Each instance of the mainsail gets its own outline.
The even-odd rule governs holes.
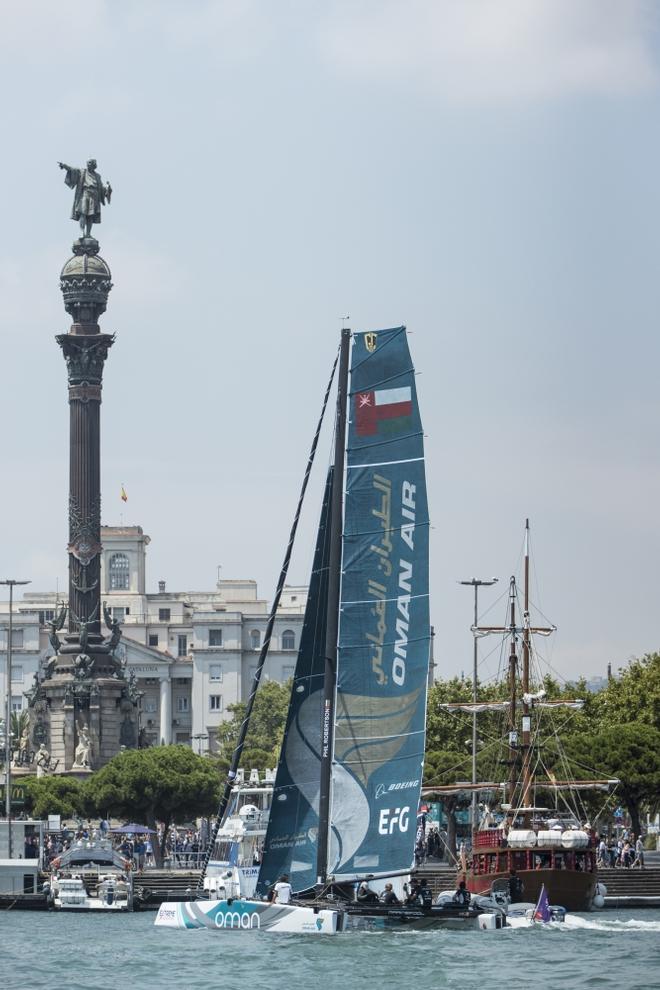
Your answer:
[[[424,467],[423,437],[412,366],[404,327],[355,335],[353,339],[345,503],[332,784],[329,872],[338,881],[369,873],[387,875],[412,866],[417,813],[424,761],[426,697],[430,646],[428,559],[429,524]]]
[[[300,893],[314,886],[316,875],[316,851],[318,830],[322,693],[324,672],[324,651],[326,630],[327,572],[330,539],[329,508],[333,468],[328,473],[318,532],[311,579],[281,754],[277,770],[269,821],[256,893],[263,895],[282,873],[288,873],[295,893]]]

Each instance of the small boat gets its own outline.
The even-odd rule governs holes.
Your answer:
[[[114,850],[110,841],[106,839],[79,840],[51,863],[51,872],[48,883],[49,895],[49,905],[56,910],[124,911],[133,911],[133,888],[130,864]]]
[[[217,834],[211,857],[208,863],[204,880],[204,889],[211,893],[224,886],[228,871],[236,870],[239,889],[244,897],[251,897],[255,892],[263,847],[266,836],[269,813],[272,797],[274,776],[271,771],[266,771],[265,780],[260,782],[258,771],[252,770],[248,782],[241,781],[234,785],[227,815]]]
[[[544,885],[542,885],[538,900],[536,904],[520,902],[509,905],[507,912],[507,926],[516,928],[547,924],[551,922],[564,922],[566,917],[566,910],[563,906],[549,905],[548,896]]]
[[[334,933],[352,928],[423,929],[458,925],[476,925],[479,915],[503,915],[494,901],[490,910],[427,904],[423,898],[404,905],[403,884],[413,868],[417,813],[424,765],[426,701],[430,654],[428,513],[422,428],[405,326],[365,334],[342,330],[333,462],[326,478],[304,623],[254,899],[247,899],[234,871],[224,876],[224,898],[161,906],[155,924],[174,927]],[[221,829],[266,654],[275,612],[285,578],[300,508],[299,504],[244,721],[214,828]],[[266,899],[283,873],[289,876],[293,897],[290,903],[269,903]],[[355,894],[364,880],[377,895],[391,882],[388,903],[360,903]],[[321,426],[319,422],[303,486],[302,499]]]

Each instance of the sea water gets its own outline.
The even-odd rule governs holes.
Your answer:
[[[619,990],[648,990],[660,987],[660,910],[609,911],[582,915],[573,914],[561,925],[489,932],[440,931],[421,933],[348,933],[334,937],[278,935],[256,932],[181,931],[154,927],[155,912],[107,915],[82,913],[0,912],[0,987],[4,990],[213,990],[314,990],[362,988],[451,988],[457,990],[515,987],[538,990],[577,990],[583,988],[615,988]]]

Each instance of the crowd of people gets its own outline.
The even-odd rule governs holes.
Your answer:
[[[644,868],[644,843],[641,835],[636,837],[625,831],[619,839],[610,838],[608,842],[603,836],[598,843],[597,861],[598,868]]]
[[[105,818],[96,826],[89,822],[79,822],[73,827],[63,826],[60,831],[46,833],[44,841],[44,866],[49,864],[76,843],[106,839],[111,841],[115,849],[137,870],[156,866],[155,851],[156,844],[162,847],[163,825],[159,824],[156,833],[135,831],[128,833],[113,828]],[[197,868],[205,849],[204,839],[199,829],[173,827],[169,831],[165,842],[163,864],[166,868]],[[39,858],[39,839],[36,834],[26,837],[24,858]]]

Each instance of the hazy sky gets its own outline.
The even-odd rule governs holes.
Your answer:
[[[432,611],[440,673],[470,672],[472,591],[456,584],[460,578],[500,576],[500,587],[483,593],[484,607],[494,602],[519,564],[524,518],[530,516],[535,566],[533,599],[560,628],[548,655],[559,674],[594,674],[658,647],[659,474],[658,457],[660,103],[659,6],[642,0],[293,0],[57,3],[3,0],[0,39],[2,110],[0,293],[2,454],[0,576],[30,578],[39,591],[67,586],[68,413],[65,365],[53,336],[68,329],[57,278],[77,231],[58,159],[77,166],[93,155],[115,194],[96,232],[116,283],[101,327],[118,335],[105,371],[102,444],[103,523],[141,524],[152,539],[148,557],[149,590],[163,577],[174,590],[208,589],[218,577],[255,577],[264,596],[272,596],[311,437],[345,313],[356,330],[408,325],[426,434],[432,530]],[[323,453],[289,582],[306,582],[327,449]],[[485,677],[497,667],[497,651],[481,665]],[[503,602],[488,617],[503,620]]]

